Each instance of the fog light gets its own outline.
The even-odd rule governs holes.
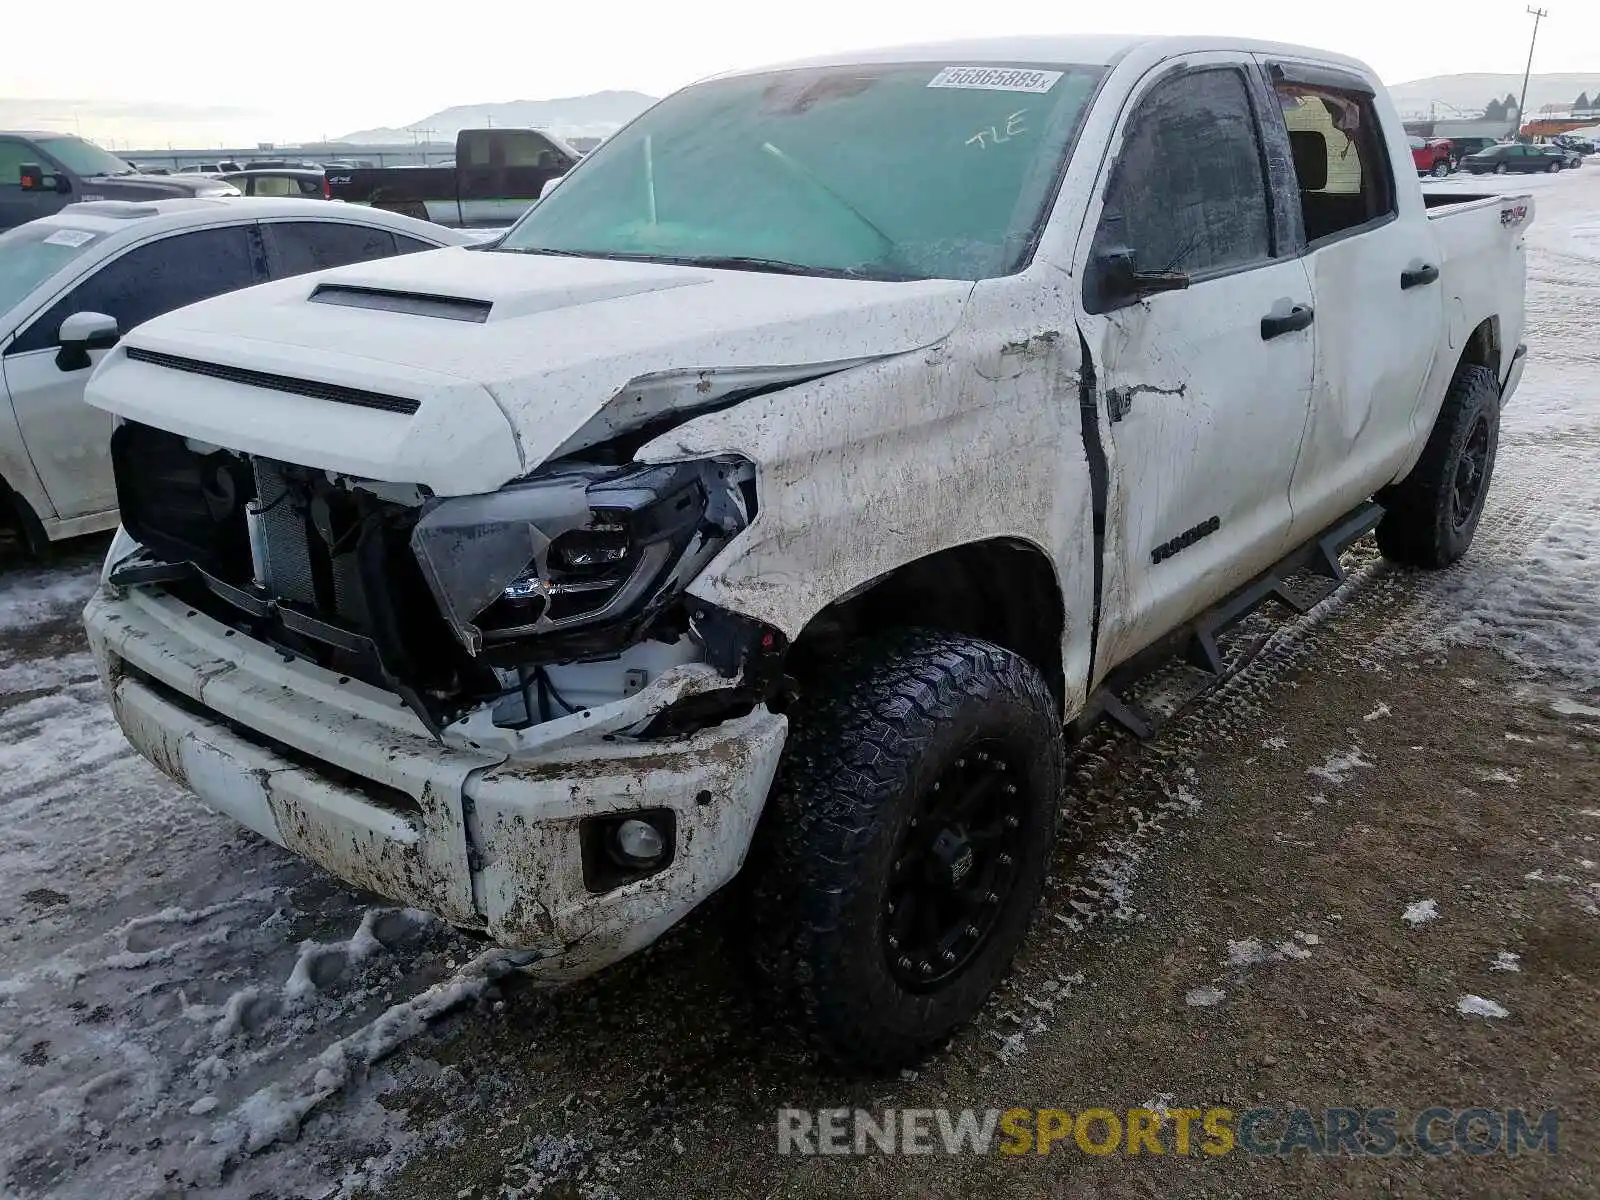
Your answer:
[[[631,818],[621,822],[616,826],[612,839],[611,851],[620,863],[633,867],[648,867],[659,861],[666,852],[666,843],[661,831],[645,820]]]

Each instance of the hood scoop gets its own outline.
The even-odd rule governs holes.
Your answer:
[[[326,304],[482,324],[486,323],[494,306],[492,302],[477,299],[332,283],[318,284],[308,298],[311,303]]]

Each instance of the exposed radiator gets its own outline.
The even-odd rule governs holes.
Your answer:
[[[316,596],[308,538],[310,534],[303,511],[295,504],[277,464],[260,457],[253,459],[257,498],[250,507],[252,560],[257,580],[276,596],[308,605],[316,605]]]

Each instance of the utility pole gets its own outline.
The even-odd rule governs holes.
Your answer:
[[[1527,14],[1534,17],[1534,22],[1528,58],[1518,106],[1517,127],[1515,133],[1520,135],[1521,129],[1525,121],[1526,99],[1529,80],[1539,25],[1542,20],[1550,15],[1548,11],[1530,6],[1526,10]]]

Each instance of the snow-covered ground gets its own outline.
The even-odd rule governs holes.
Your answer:
[[[54,569],[0,575],[0,960],[0,1195],[131,1200],[198,1188],[216,1196],[335,1196],[372,1180],[420,1146],[449,1146],[451,1117],[417,1128],[382,1101],[440,1069],[413,1041],[447,1012],[468,1006],[465,1021],[491,1024],[500,1018],[486,999],[505,961],[415,913],[377,905],[203,808],[129,752],[110,718],[74,622],[96,570],[87,553]],[[1600,179],[1600,168],[1549,177],[1447,181],[1438,188],[1536,192],[1540,214],[1530,236],[1529,331],[1532,356],[1522,389],[1506,414],[1491,508],[1468,562],[1438,577],[1406,577],[1407,598],[1422,616],[1406,637],[1490,644],[1576,695],[1600,688]],[[1178,822],[1198,804],[1179,779],[1165,808],[1143,826],[1103,844],[1087,875],[1093,887],[1061,923],[1130,910],[1138,863],[1165,821]],[[1188,994],[1190,1006],[1218,1006],[1243,970],[1292,967],[1316,952],[1318,937],[1288,928],[1268,942],[1241,940],[1215,981]],[[1338,790],[1372,766],[1357,745],[1305,765],[1311,789]],[[1495,1017],[1482,997],[1464,996],[1462,1012]],[[1012,1058],[1025,1048],[1022,1030],[1006,1040]]]

